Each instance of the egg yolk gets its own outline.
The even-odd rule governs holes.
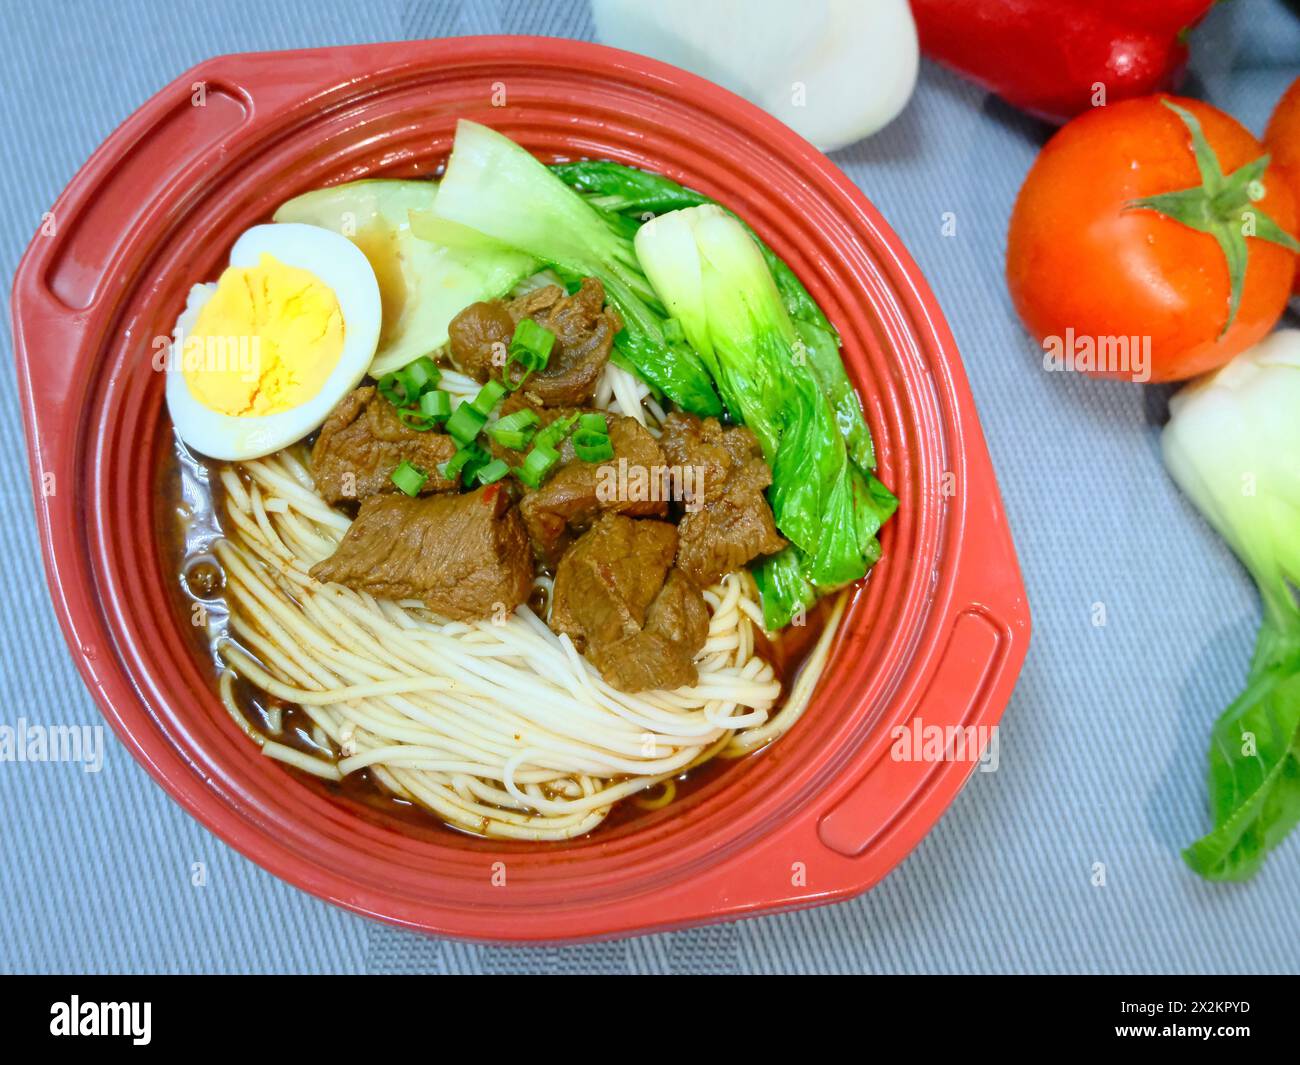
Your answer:
[[[339,362],[344,344],[345,324],[335,293],[312,272],[284,264],[265,252],[255,267],[230,267],[223,272],[212,296],[202,308],[191,333],[182,339],[182,370],[191,393],[204,406],[229,416],[266,416],[304,404],[319,392]]]

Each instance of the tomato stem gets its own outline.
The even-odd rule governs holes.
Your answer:
[[[1273,243],[1300,254],[1300,243],[1254,204],[1263,196],[1263,176],[1272,158],[1266,154],[1225,176],[1215,153],[1208,141],[1198,120],[1191,112],[1169,100],[1161,100],[1163,104],[1175,113],[1188,129],[1202,184],[1188,188],[1133,200],[1126,205],[1125,210],[1152,210],[1174,221],[1212,236],[1219,245],[1228,268],[1231,287],[1227,320],[1219,335],[1223,336],[1234,323],[1241,302],[1249,256],[1248,236]]]

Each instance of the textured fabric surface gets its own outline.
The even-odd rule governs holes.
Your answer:
[[[1000,769],[974,779],[917,850],[870,895],[837,906],[689,932],[565,949],[487,948],[435,941],[356,918],[285,886],[218,842],[174,805],[110,736],[102,773],[86,773],[75,765],[0,763],[0,971],[751,972],[1295,971],[1300,965],[1300,835],[1283,846],[1249,885],[1208,886],[1186,872],[1177,851],[1206,826],[1204,754],[1210,724],[1242,682],[1259,611],[1247,577],[1161,473],[1157,435],[1167,393],[1041,372],[1038,355],[1017,324],[1001,278],[1005,223],[1017,188],[1047,130],[928,63],[909,110],[883,133],[834,156],[901,234],[938,295],[961,347],[1015,534],[1036,623],[1032,648],[1002,728]],[[586,2],[233,0],[222,3],[5,3],[0,118],[7,144],[0,199],[0,263],[7,278],[56,195],[102,138],[153,92],[195,62],[225,52],[496,32],[592,37]],[[53,617],[40,566],[6,322],[0,373],[0,720],[93,725],[101,720],[74,671]],[[1285,0],[1242,0],[1219,8],[1195,39],[1192,88],[1261,132],[1272,104],[1300,69],[1300,19]],[[1105,886],[1093,886],[1094,863],[1105,864]],[[943,235],[944,212],[955,214],[956,234]]]

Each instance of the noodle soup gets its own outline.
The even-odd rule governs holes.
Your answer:
[[[836,332],[797,279],[733,214],[663,177],[600,161],[545,167],[499,133],[462,121],[444,178],[434,181],[362,181],[304,194],[240,237],[219,281],[193,288],[172,347],[247,339],[248,365],[169,359],[167,396],[177,441],[159,471],[159,526],[178,603],[226,712],[260,752],[345,800],[419,830],[438,825],[493,839],[541,842],[570,840],[675,804],[726,765],[778,741],[807,709],[853,588],[881,555],[876,534],[897,503],[876,477],[871,435],[840,360]]]

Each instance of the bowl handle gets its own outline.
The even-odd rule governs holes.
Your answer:
[[[65,413],[78,409],[87,382],[54,371],[77,349],[114,325],[119,295],[134,272],[147,268],[140,251],[150,234],[167,229],[218,157],[231,152],[250,139],[265,136],[278,124],[294,122],[301,108],[324,107],[373,61],[362,49],[348,49],[339,57],[316,51],[219,56],[190,69],[147,101],[93,154],[42,220],[16,272],[11,305],[15,345],[29,433],[37,455],[70,429]],[[33,396],[33,384],[39,384],[40,397]]]
[[[928,792],[931,777],[950,771],[954,762],[968,763],[967,774],[983,763],[996,768],[996,762],[982,760],[997,753],[997,726],[980,724],[986,710],[997,702],[989,696],[999,687],[997,679],[1005,670],[1010,639],[1006,628],[982,609],[971,607],[957,616],[933,678],[910,718],[892,727],[879,758],[844,798],[819,820],[818,835],[825,845],[847,857],[857,857],[875,843],[881,835],[910,814],[917,799]]]
[[[130,328],[130,323],[115,323],[120,293],[127,290],[130,274],[144,268],[139,252],[143,237],[165,225],[213,155],[252,125],[252,102],[241,90],[204,79],[206,63],[173,82],[132,115],[118,132],[94,153],[50,210],[45,213],[16,273],[11,306],[20,389],[33,455],[33,475],[37,480],[53,472],[47,459],[55,453],[71,456],[73,449],[59,444],[74,428],[68,416],[79,409],[90,380],[56,371],[76,351],[110,328]]]
[[[914,816],[934,821],[948,800],[937,810],[929,809],[938,794],[955,795],[957,789],[934,788],[937,779],[955,773],[962,784],[976,768],[996,770],[1000,756],[999,719],[1019,673],[1028,646],[1030,623],[1028,606],[1011,538],[999,507],[981,507],[976,501],[998,498],[991,468],[987,468],[988,490],[972,490],[966,498],[975,504],[963,529],[958,581],[948,602],[945,643],[915,698],[877,742],[868,769],[818,818],[817,834],[824,846],[849,859],[886,845],[893,834],[913,835],[902,830]]]

